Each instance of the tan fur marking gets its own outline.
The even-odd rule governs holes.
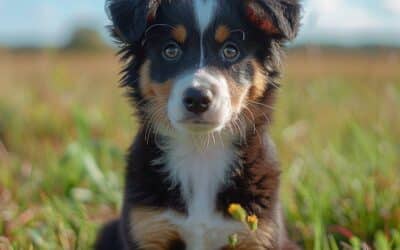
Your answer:
[[[231,101],[232,108],[234,112],[239,113],[241,110],[244,104],[245,98],[247,94],[248,90],[249,89],[245,86],[240,85],[235,82],[236,81],[231,80],[229,81],[228,79],[228,84],[230,93]]]
[[[139,245],[140,249],[153,250],[169,250],[170,245],[173,241],[182,239],[181,238],[175,225],[171,224],[167,219],[162,216],[163,211],[158,209],[146,208],[136,208],[131,211],[130,215],[131,223],[132,235]]]
[[[230,29],[225,25],[221,25],[216,29],[215,36],[215,40],[220,43],[222,43],[226,40],[227,40],[230,35]]]
[[[246,104],[246,100],[255,101],[260,97],[263,96],[264,92],[266,91],[266,87],[267,81],[265,73],[261,66],[254,60],[252,63],[254,70],[254,78],[252,82],[250,87],[243,85],[238,84],[233,80],[228,80],[229,89],[230,93],[232,107],[234,112],[241,113],[242,109]],[[229,79],[229,76],[226,77]]]
[[[140,70],[141,79],[140,83],[140,87],[143,95],[146,97],[157,97],[163,100],[168,100],[170,93],[172,89],[172,80],[169,80],[163,83],[157,83],[152,81],[150,77],[150,68],[151,62],[148,60],[144,62],[144,63]]]
[[[151,104],[146,106],[146,113],[148,116],[148,120],[145,121],[152,125],[152,129],[159,130],[170,126],[169,120],[167,116],[166,108],[168,104],[168,100],[173,86],[173,81],[171,80],[167,81],[163,83],[158,83],[151,80],[150,73],[150,67],[151,63],[149,60],[145,61],[140,70],[140,87],[143,97]]]
[[[252,63],[254,70],[254,79],[251,87],[249,93],[249,99],[251,100],[255,100],[262,96],[264,93],[266,89],[267,82],[266,75],[264,71],[260,65],[257,62],[253,61]]]
[[[151,62],[148,60],[146,60],[140,69],[140,88],[143,95],[144,96],[148,98],[150,97],[154,97],[155,95],[154,90],[153,92],[150,76],[150,68]]]
[[[172,35],[175,40],[180,43],[184,43],[186,41],[187,35],[187,31],[184,25],[177,25],[172,31]]]
[[[157,96],[162,99],[164,100],[168,100],[169,97],[172,90],[172,85],[173,85],[171,80],[168,81],[160,84],[158,83],[152,83],[152,89],[156,95]]]

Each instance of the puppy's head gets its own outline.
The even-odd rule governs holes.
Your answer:
[[[115,37],[122,45],[123,58],[128,60],[123,80],[124,84],[130,87],[144,121],[149,121],[161,129],[167,128],[184,133],[210,133],[232,127],[245,111],[249,111],[252,104],[262,105],[270,88],[268,84],[277,73],[279,50],[282,43],[295,37],[298,28],[299,8],[298,0],[108,0],[108,10],[113,23],[112,30]]]

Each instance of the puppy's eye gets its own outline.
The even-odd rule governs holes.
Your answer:
[[[182,53],[182,51],[178,44],[172,42],[168,44],[167,44],[163,50],[162,53],[162,57],[163,55],[164,59],[171,61],[177,60],[181,55]]]
[[[240,51],[237,45],[233,44],[235,43],[227,42],[223,47],[221,51],[222,58],[227,61],[231,62],[235,61],[239,58],[240,54]]]

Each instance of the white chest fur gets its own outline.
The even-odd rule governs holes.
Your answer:
[[[230,143],[219,140],[214,141],[206,147],[201,147],[192,140],[193,138],[180,137],[173,140],[168,148],[167,167],[171,178],[174,183],[180,184],[182,193],[188,208],[188,216],[184,218],[171,215],[170,218],[173,223],[177,225],[182,236],[186,242],[188,250],[210,250],[217,249],[227,244],[227,239],[229,235],[240,230],[240,224],[223,218],[222,214],[216,212],[216,196],[226,178],[226,174],[235,156]]]

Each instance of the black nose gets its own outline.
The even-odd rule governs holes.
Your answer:
[[[185,106],[188,111],[196,114],[200,114],[203,113],[209,109],[212,99],[212,94],[210,90],[204,89],[194,88],[190,88],[185,91],[184,95],[183,102]]]

